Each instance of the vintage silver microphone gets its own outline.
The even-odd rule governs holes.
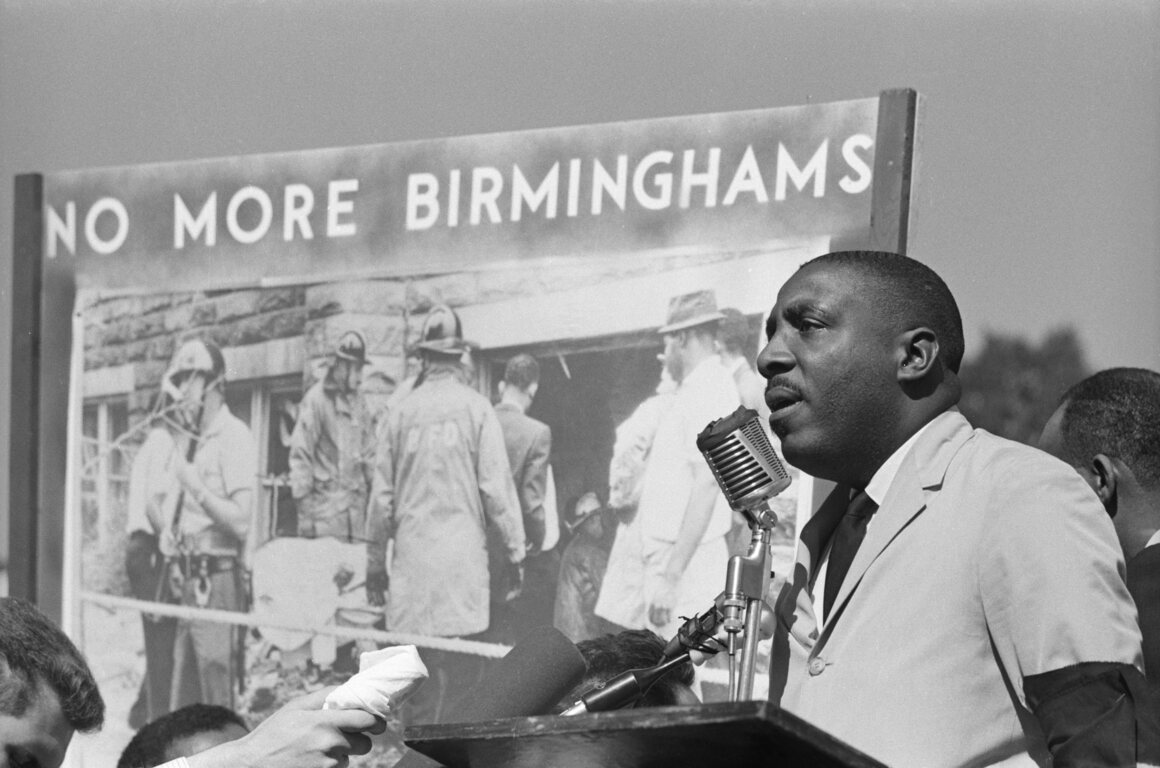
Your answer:
[[[754,510],[768,507],[768,500],[785,490],[791,483],[790,477],[776,454],[761,424],[760,417],[753,409],[742,406],[727,417],[713,421],[698,435],[696,443],[708,464],[731,507],[749,517]]]
[[[727,634],[730,660],[729,700],[737,701],[751,698],[756,667],[756,649],[764,599],[770,583],[770,541],[777,519],[768,504],[769,499],[784,491],[790,484],[789,476],[768,440],[756,411],[742,406],[727,417],[713,421],[698,435],[696,443],[732,508],[745,516],[752,532],[750,547],[746,555],[734,555],[729,559],[725,589],[721,601],[722,625]],[[736,660],[739,649],[741,655],[740,674],[736,671]]]

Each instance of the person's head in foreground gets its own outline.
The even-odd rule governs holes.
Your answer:
[[[231,709],[221,706],[197,703],[184,707],[162,716],[149,723],[139,730],[123,751],[117,764],[117,768],[152,768],[179,757],[194,755],[212,747],[244,736],[249,730],[240,716]]]
[[[577,646],[587,665],[587,672],[583,680],[561,699],[555,710],[558,714],[575,702],[584,694],[624,672],[653,667],[660,663],[666,642],[650,629],[624,631],[578,642]],[[689,662],[673,668],[651,686],[631,708],[639,708],[695,704],[701,703],[692,689],[695,677],[694,665]]]
[[[0,768],[58,768],[75,731],[87,732],[99,729],[103,723],[105,706],[89,668],[79,651],[61,630],[29,603],[15,598],[0,598]]]
[[[1142,550],[1160,527],[1160,373],[1140,368],[1113,368],[1096,373],[1075,385],[1064,394],[1058,407],[1045,426],[1040,438],[1039,447],[1072,465],[1093,489],[1112,518],[1125,557],[1132,558]]]

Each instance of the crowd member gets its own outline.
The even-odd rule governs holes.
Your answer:
[[[0,766],[60,768],[73,733],[97,731],[104,722],[105,706],[96,683],[82,655],[64,633],[28,602],[14,598],[0,598]],[[349,755],[367,754],[372,746],[369,734],[383,733],[386,722],[363,710],[322,710],[323,702],[335,687],[328,687],[290,702],[247,735],[187,758],[181,757],[164,764],[168,768],[328,768],[345,764]]]
[[[574,642],[591,639],[613,632],[616,628],[595,614],[595,607],[608,562],[608,546],[603,506],[595,493],[587,492],[570,505],[571,519],[567,524],[570,538],[562,556],[554,607],[553,625]]]
[[[67,636],[32,605],[19,598],[0,598],[0,766],[37,766],[41,768],[58,768],[75,731],[87,732],[99,729],[104,722],[105,706],[87,663]]]
[[[1022,764],[1123,765],[1155,761],[1155,712],[1147,708],[1136,615],[1118,571],[1122,564],[1111,523],[1086,485],[1069,467],[1044,453],[972,428],[955,407],[962,390],[957,376],[964,348],[960,315],[949,289],[933,271],[915,260],[889,253],[843,251],[805,263],[782,287],[767,322],[768,343],[757,358],[775,431],[789,463],[838,485],[801,532],[796,568],[777,598],[769,694],[781,706],[891,766]]]
[[[608,634],[578,642],[577,646],[586,663],[587,669],[584,679],[559,701],[555,710],[556,715],[563,712],[583,695],[605,684],[619,675],[630,670],[650,668],[660,664],[666,642],[649,629],[623,631],[613,634]],[[668,671],[628,708],[641,708],[700,704],[692,688],[695,678],[695,671],[692,662],[685,662]]]
[[[211,342],[195,339],[180,345],[164,378],[176,401],[185,432],[172,448],[171,459],[161,470],[180,484],[163,537],[173,542],[161,548],[167,553],[174,552],[166,561],[171,592],[184,606],[240,612],[246,609],[241,558],[253,516],[257,478],[257,448],[247,425],[231,413],[224,399],[225,365],[221,350]],[[231,625],[183,618],[178,620],[175,640],[170,710],[198,701],[232,707],[236,682],[241,672],[236,653],[238,629]]]
[[[377,453],[371,540],[367,547],[367,596],[372,605],[382,605],[389,586],[386,620],[388,630],[440,637],[478,638],[488,628],[490,588],[486,525],[493,525],[504,548],[511,597],[517,594],[525,548],[523,522],[499,422],[489,399],[462,383],[460,358],[467,350],[459,318],[448,306],[434,306],[426,318],[418,346],[425,365],[411,393],[391,407]],[[412,722],[436,722],[446,705],[473,685],[483,667],[477,657],[428,650],[423,657],[432,677],[407,704]],[[395,540],[389,578],[385,561],[386,543]]]
[[[678,386],[670,407],[660,416],[647,457],[638,509],[631,520],[620,524],[596,610],[604,618],[626,628],[651,628],[668,637],[678,629],[681,615],[691,616],[709,604],[721,589],[728,555],[726,539],[733,515],[696,445],[696,436],[711,421],[733,412],[740,402],[730,372],[723,366],[716,350],[716,328],[723,316],[717,309],[713,291],[700,291],[676,297],[670,303],[667,323],[658,330],[664,341],[664,365]],[[635,558],[640,562],[624,568],[613,567],[613,562]]]
[[[242,718],[233,710],[216,705],[192,704],[174,711],[148,723],[136,733],[122,752],[115,768],[152,768],[180,757],[193,755],[215,746],[238,739],[250,732]]]
[[[1094,490],[1110,516],[1126,560],[1126,583],[1137,607],[1143,638],[1144,672],[1153,684],[1160,684],[1160,373],[1140,368],[1113,368],[1095,374],[1070,388],[1043,429],[1039,446],[1073,466]]]
[[[160,548],[161,535],[166,527],[165,501],[177,490],[174,475],[165,469],[173,458],[180,428],[168,411],[172,399],[162,392],[160,402],[162,412],[135,455],[130,472],[127,508],[127,541],[125,564],[131,593],[136,599],[168,603],[178,602],[180,598],[168,590],[164,554]],[[177,620],[174,618],[142,613],[145,669],[138,698],[130,710],[129,725],[136,729],[170,711],[171,684],[173,673],[173,658]]]
[[[370,486],[373,477],[374,425],[359,391],[363,366],[367,363],[365,338],[352,329],[339,338],[325,375],[308,389],[298,408],[297,421],[290,440],[289,463],[290,484],[297,511],[299,535],[306,537],[332,537],[348,542],[365,540]]]
[[[506,604],[494,588],[492,596],[492,627],[499,631],[488,633],[500,642],[512,644],[533,627],[550,624],[559,561],[558,552],[542,550],[546,536],[548,475],[552,433],[547,425],[526,414],[539,389],[540,366],[532,355],[519,354],[507,361],[503,379],[499,384],[500,401],[495,407],[519,499],[526,539],[529,550],[524,565],[524,587],[519,597]],[[502,546],[489,548],[493,555],[493,577],[500,572],[506,555]]]
[[[373,746],[370,735],[385,732],[386,722],[362,709],[321,709],[326,697],[335,687],[327,687],[293,700],[255,727],[250,733],[190,755],[179,757],[162,764],[157,768],[331,768],[348,765],[350,755],[366,755]]]

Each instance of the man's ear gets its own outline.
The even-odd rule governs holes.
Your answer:
[[[1119,481],[1119,473],[1112,459],[1105,454],[1096,454],[1091,461],[1089,468],[1094,477],[1094,491],[1113,517],[1117,498],[1117,488]]]
[[[898,379],[905,382],[923,380],[938,363],[940,349],[937,337],[932,329],[925,327],[920,327],[903,332],[898,338],[899,361],[898,368]]]

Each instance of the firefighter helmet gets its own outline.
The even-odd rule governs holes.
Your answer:
[[[364,365],[368,362],[366,354],[366,343],[364,335],[356,330],[348,330],[339,338],[335,352],[336,358],[356,362]]]
[[[170,398],[176,401],[182,399],[181,384],[193,374],[201,374],[206,378],[206,388],[216,385],[224,380],[225,368],[224,358],[219,347],[212,342],[200,339],[192,339],[182,343],[175,353],[162,381],[162,390]]]
[[[225,372],[224,357],[219,347],[211,341],[199,339],[192,339],[183,343],[175,353],[166,375],[166,379],[172,380],[195,373],[203,373],[209,382],[214,382],[223,377]]]
[[[422,330],[420,340],[416,345],[418,349],[432,353],[457,357],[469,349],[470,344],[463,339],[462,323],[456,312],[446,305],[437,305],[431,309],[426,318]]]

